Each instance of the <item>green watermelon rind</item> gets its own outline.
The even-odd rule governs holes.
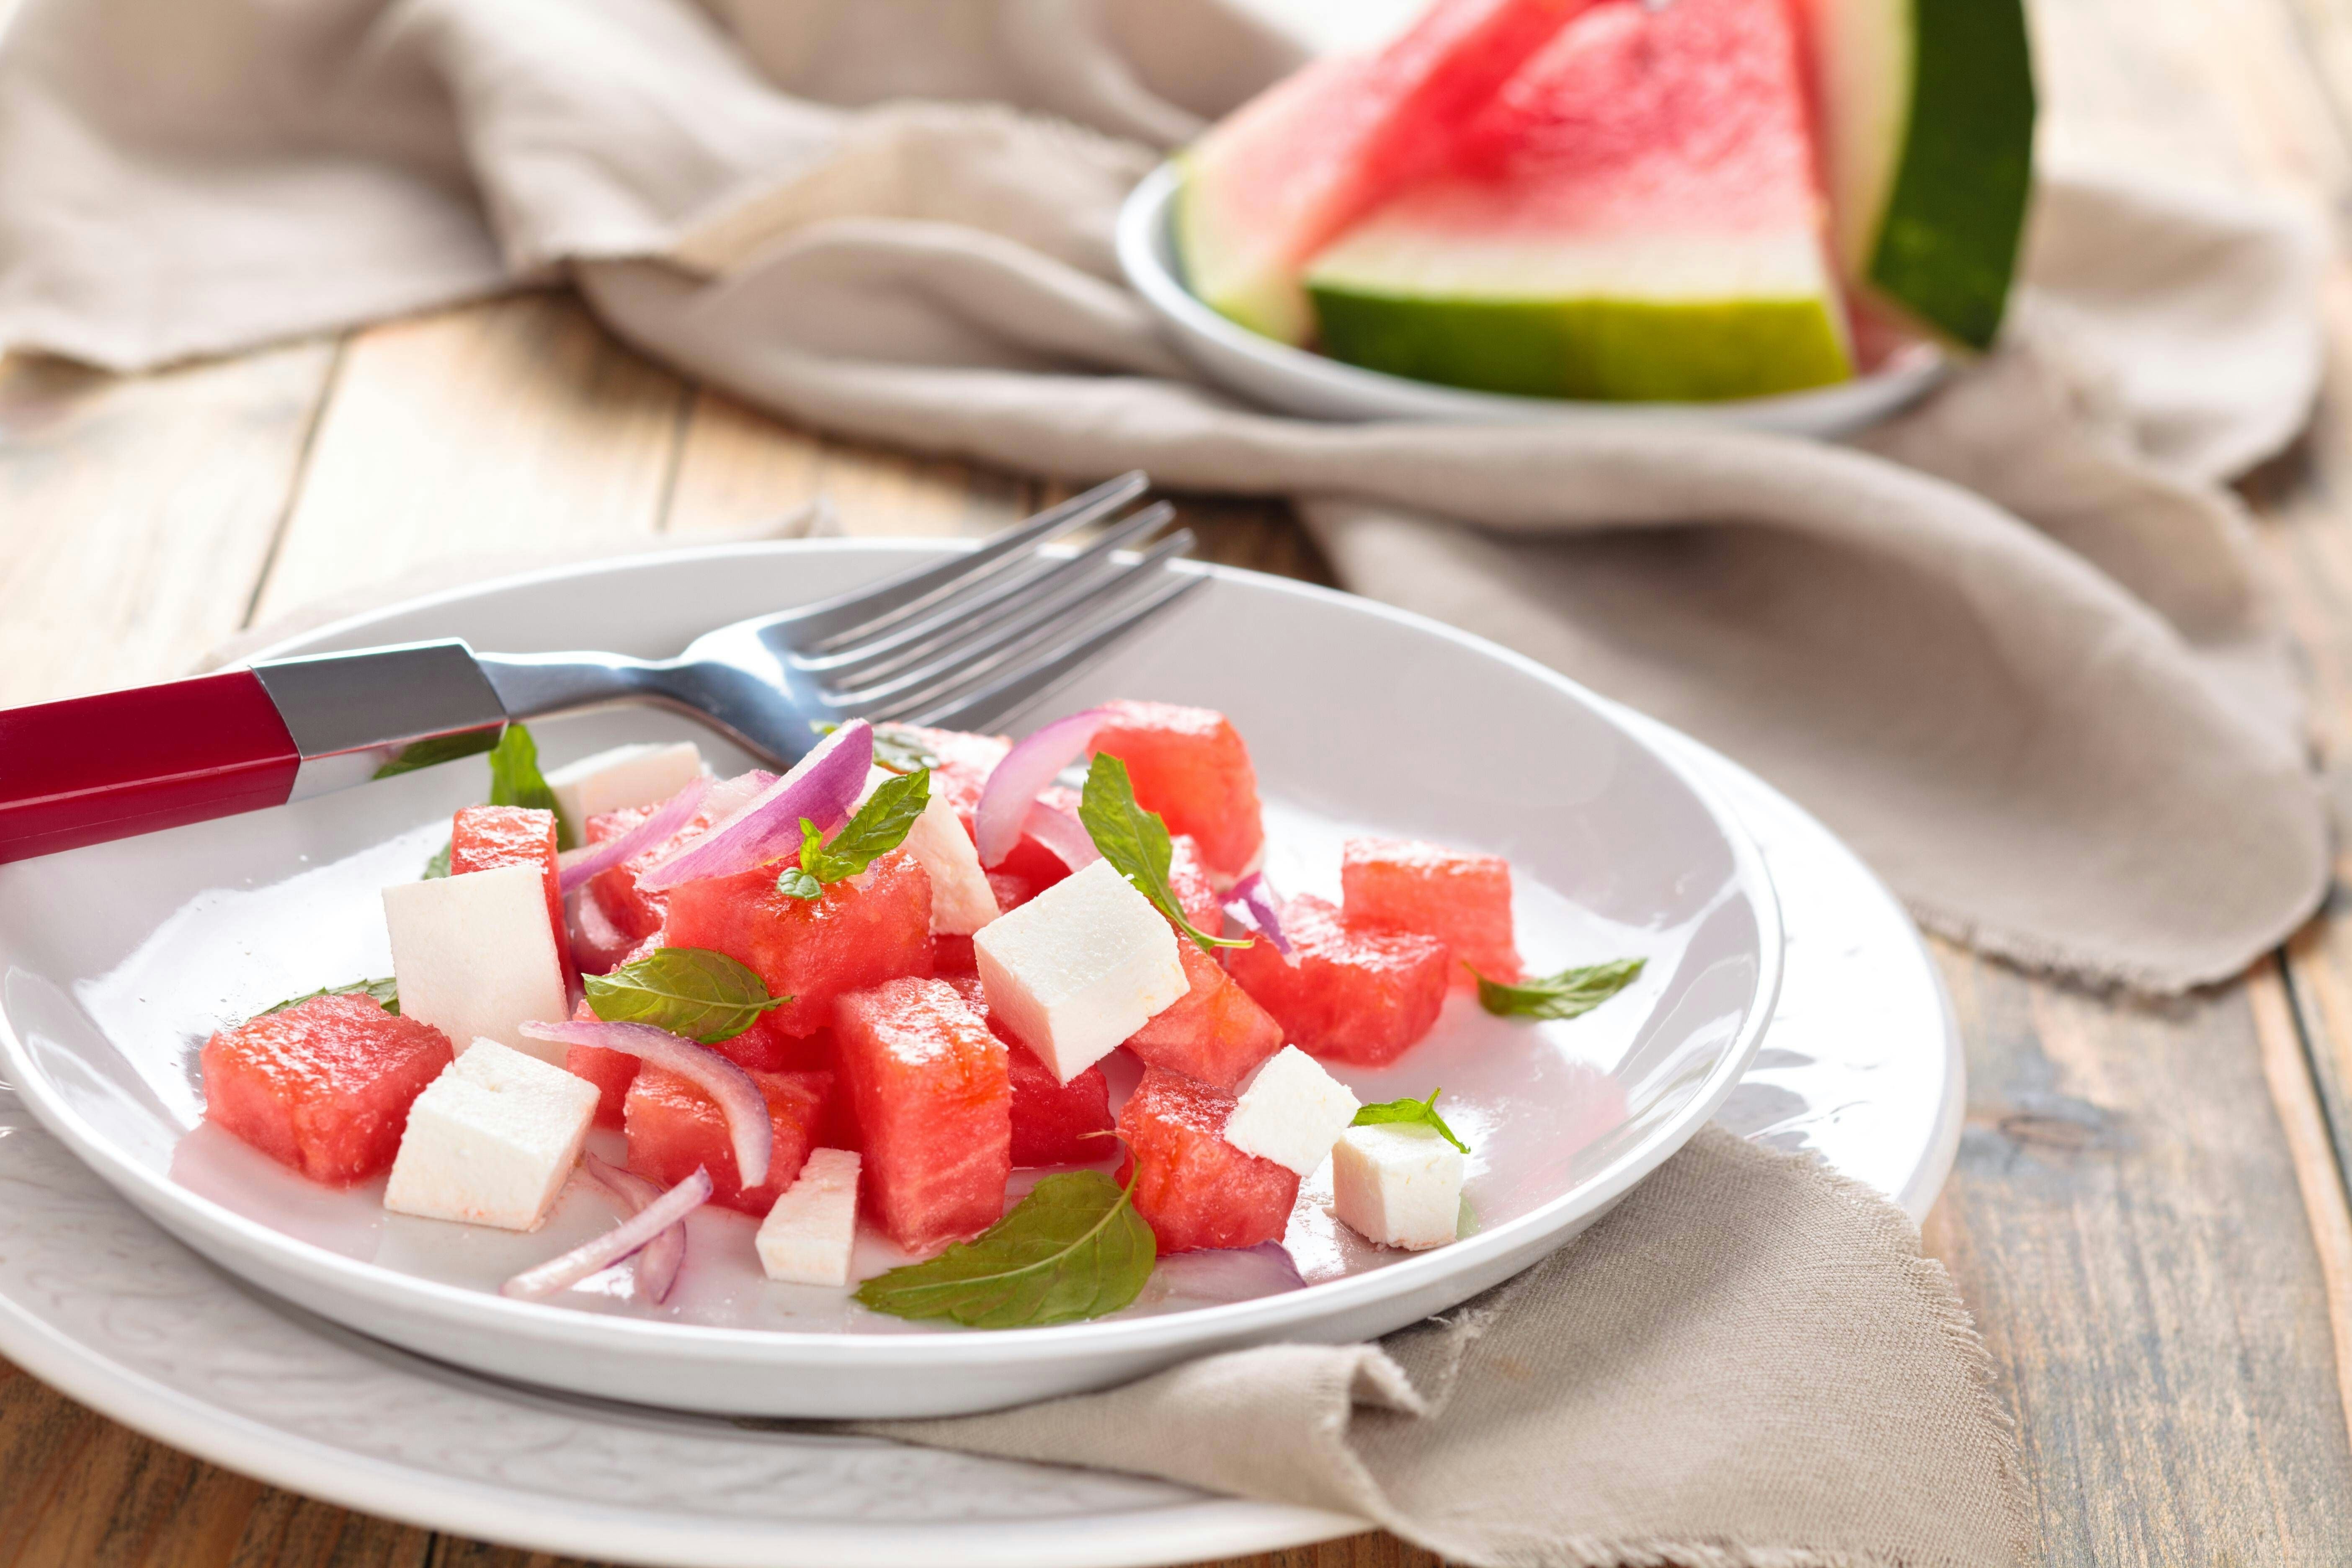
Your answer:
[[[1257,289],[1219,289],[1209,280],[1219,273],[1213,260],[1218,253],[1213,225],[1202,209],[1211,198],[1198,156],[1188,151],[1175,157],[1180,177],[1171,216],[1172,253],[1179,279],[1191,293],[1224,317],[1256,333],[1297,347],[1307,342],[1314,325],[1307,300],[1295,278],[1275,275],[1263,278]]]
[[[1552,300],[1437,299],[1309,281],[1326,353],[1360,367],[1419,381],[1505,395],[1595,401],[1713,402],[1799,392],[1847,381],[1853,373],[1841,324],[1822,297],[1659,301],[1609,298]]]

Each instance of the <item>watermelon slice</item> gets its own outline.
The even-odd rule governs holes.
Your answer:
[[[672,945],[711,949],[743,963],[760,973],[772,994],[794,1000],[768,1013],[750,1031],[717,1047],[742,1060],[765,1041],[809,1036],[829,1025],[836,998],[902,975],[929,975],[933,966],[929,876],[902,850],[876,858],[865,871],[825,887],[815,900],[800,900],[777,891],[775,868],[683,883],[668,890],[666,931]]]
[[[1145,1063],[1181,1073],[1218,1088],[1233,1089],[1255,1068],[1279,1051],[1285,1040],[1282,1026],[1208,954],[1189,940],[1178,942],[1179,957],[1192,987],[1184,996],[1152,1018],[1126,1042],[1126,1047]]]
[[[483,805],[460,808],[453,817],[449,866],[450,875],[462,875],[519,864],[537,866],[542,873],[556,952],[562,960],[567,989],[576,985],[579,973],[573,961],[560,883],[557,818],[551,811],[510,806]]]
[[[1003,1216],[1011,1161],[1010,1072],[1007,1047],[945,981],[908,977],[840,997],[835,1011],[836,1058],[863,1144],[865,1192],[877,1223],[900,1247],[921,1252],[984,1229]]]
[[[1809,20],[1825,166],[1832,198],[1836,250],[1848,279],[1898,314],[1974,348],[1990,346],[2000,326],[2017,259],[2030,194],[2036,104],[2027,23],[2021,0],[1801,0]]]
[[[1255,773],[1246,746],[1225,715],[1210,710],[1154,702],[1118,700],[1106,705],[1112,716],[1094,736],[1090,751],[1117,757],[1126,764],[1138,805],[1162,816],[1170,833],[1192,837],[1209,872],[1230,878],[1244,874],[1259,855],[1264,837]]]
[[[1222,1132],[1237,1101],[1230,1092],[1158,1068],[1149,1068],[1119,1114],[1118,1130],[1129,1151],[1118,1173],[1122,1184],[1133,1176],[1133,1205],[1153,1228],[1161,1255],[1197,1249],[1244,1247],[1282,1238],[1297,1198],[1299,1176],[1273,1161],[1245,1153],[1225,1141]]]
[[[1342,847],[1343,918],[1351,925],[1415,932],[1444,942],[1456,960],[1452,980],[1457,987],[1475,985],[1475,970],[1491,979],[1516,983],[1523,972],[1515,943],[1509,865],[1502,857],[1453,849],[1418,841],[1351,837]]]
[[[742,1188],[725,1118],[717,1102],[688,1079],[647,1065],[635,1077],[626,1094],[625,1113],[628,1170],[667,1187],[687,1179],[698,1166],[707,1170],[714,1184],[713,1203],[762,1218],[783,1190],[791,1185],[817,1140],[835,1083],[830,1073],[751,1073],[768,1105],[773,1133],[769,1180],[758,1188]]]
[[[1373,55],[1327,58],[1289,77],[1220,123],[1181,155],[1184,181],[1176,213],[1176,237],[1188,285],[1208,305],[1254,331],[1296,345],[1309,337],[1314,320],[1297,280],[1301,263],[1409,177],[1443,162],[1449,134],[1477,110],[1502,82],[1590,0],[1440,0],[1410,31]]]
[[[426,1024],[390,1013],[363,994],[321,995],[213,1035],[200,1052],[207,1118],[247,1143],[315,1181],[342,1186],[379,1174],[393,1164],[415,1099],[456,1058],[447,1037]]]
[[[1671,5],[1601,5],[1567,25],[1457,137],[1453,166],[1402,190],[1313,258],[1305,274],[1327,353],[1389,374],[1492,392],[1586,399],[1712,400],[1785,393],[1848,379],[1853,369],[1817,180],[1801,39],[1790,0],[1676,0]]]
[[[1088,1068],[1063,1084],[1040,1058],[990,1016],[983,986],[976,976],[960,976],[949,982],[970,1008],[1007,1045],[1010,1084],[1011,1159],[1015,1168],[1090,1163],[1108,1157],[1118,1147],[1107,1135],[1115,1124],[1109,1109],[1108,1081],[1099,1066]]]
[[[1286,960],[1261,939],[1245,947],[1222,950],[1226,970],[1280,1025],[1288,1040],[1318,1058],[1371,1067],[1386,1065],[1429,1032],[1444,1005],[1454,964],[1446,944],[1428,936],[1359,927],[1343,921],[1339,910],[1323,900],[1304,894],[1285,904],[1281,923],[1294,952]]]

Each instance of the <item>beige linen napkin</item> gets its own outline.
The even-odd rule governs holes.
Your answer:
[[[1332,426],[1260,414],[1199,384],[1158,339],[1110,258],[1112,214],[1153,153],[1291,65],[1296,50],[1220,0],[31,0],[0,60],[0,342],[129,367],[417,308],[570,269],[610,325],[654,355],[819,427],[1084,479],[1139,465],[1176,486],[1296,495],[1349,585],[1486,633],[1698,734],[1790,791],[1857,846],[1927,922],[2024,962],[2164,991],[2230,975],[2302,920],[2326,884],[2327,832],[2300,736],[2300,698],[2224,478],[2280,447],[2298,427],[2316,381],[2315,243],[2309,224],[2252,203],[2074,175],[2044,179],[2021,292],[2001,349],[1919,408],[1843,448],[1736,433],[1656,428]]]

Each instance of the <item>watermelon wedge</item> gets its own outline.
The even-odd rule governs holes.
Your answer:
[[[1176,214],[1177,242],[1189,287],[1210,306],[1254,331],[1297,345],[1309,338],[1315,321],[1297,279],[1301,263],[1407,178],[1444,161],[1447,136],[1482,106],[1497,86],[1591,0],[1440,0],[1410,31],[1373,55],[1327,58],[1289,77],[1213,129],[1181,156],[1185,177]]]
[[[1845,275],[1867,294],[1907,319],[1977,349],[1990,345],[1998,331],[2014,270],[2029,199],[2036,100],[2023,0],[1801,0],[1810,23],[1823,153],[1835,215],[1835,244]]]
[[[1305,273],[1326,353],[1343,360],[1413,379],[1507,394],[1585,399],[1705,401],[1785,393],[1849,379],[1853,369],[1816,169],[1802,38],[1791,0],[1676,0],[1666,5],[1605,4],[1569,22],[1454,138],[1451,166],[1403,188],[1313,258]]]

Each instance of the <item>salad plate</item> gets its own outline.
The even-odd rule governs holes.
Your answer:
[[[1246,573],[1199,566],[1211,586],[1037,710],[1039,721],[1121,694],[1218,708],[1251,741],[1266,804],[1269,875],[1291,894],[1334,888],[1340,839],[1366,830],[1478,847],[1512,859],[1521,946],[1537,970],[1636,955],[1647,965],[1633,987],[1584,1018],[1536,1025],[1489,1017],[1457,994],[1433,1036],[1388,1068],[1342,1074],[1368,1101],[1445,1089],[1448,1118],[1470,1144],[1467,1234],[1432,1252],[1391,1252],[1353,1241],[1307,1190],[1285,1238],[1296,1269],[1264,1270],[1238,1253],[1168,1258],[1134,1308],[1102,1321],[1000,1332],[914,1325],[855,1308],[845,1291],[765,1281],[740,1215],[697,1214],[688,1269],[666,1306],[584,1290],[547,1305],[501,1297],[498,1282],[585,1237],[599,1211],[568,1194],[542,1232],[514,1235],[384,1213],[379,1184],[338,1192],[307,1184],[204,1123],[194,1058],[205,1037],[283,996],[388,968],[377,890],[416,876],[457,807],[480,796],[479,763],[422,770],[342,795],[0,868],[0,1043],[8,1078],[46,1128],[146,1215],[227,1270],[338,1323],[446,1362],[574,1394],[733,1415],[888,1416],[980,1410],[1118,1382],[1195,1355],[1275,1339],[1367,1339],[1459,1302],[1571,1239],[1725,1105],[1755,1058],[1781,984],[1779,905],[1757,846],[1711,782],[1647,727],[1544,668],[1469,636],[1339,594]],[[451,635],[517,653],[581,645],[657,656],[709,625],[853,588],[940,546],[827,541],[725,548],[553,571],[385,609],[268,651],[267,658]],[[722,772],[742,764],[719,739],[676,715],[617,708],[537,726],[551,763],[626,742],[694,736]]]

